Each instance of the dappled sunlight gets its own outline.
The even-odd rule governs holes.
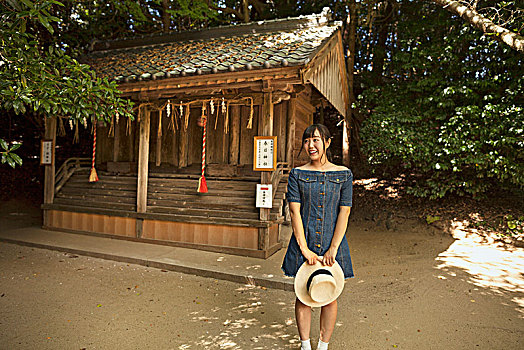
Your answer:
[[[201,332],[195,332],[195,339],[178,346],[179,349],[292,349],[297,347],[298,342],[294,320],[289,316],[293,314],[294,303],[283,299],[267,302],[262,293],[269,293],[266,289],[247,284],[233,288],[230,293],[236,295],[223,305],[210,308],[203,308],[200,312],[191,313],[188,318],[188,322],[194,323],[194,329],[201,328]],[[227,309],[229,314],[223,319],[216,316]]]
[[[381,193],[379,197],[383,199],[390,198],[396,199],[401,197],[399,191],[404,180],[402,177],[398,177],[391,180],[380,180],[377,178],[360,179],[354,181],[354,185],[358,186],[362,186],[366,191],[372,191]]]
[[[440,279],[446,279],[457,275],[448,269],[459,268],[470,274],[468,281],[476,286],[488,289],[497,294],[518,293],[511,299],[517,306],[517,310],[524,316],[524,249],[515,247],[510,248],[497,245],[493,242],[486,243],[486,238],[476,234],[474,230],[466,230],[464,222],[457,221],[453,223],[451,233],[456,240],[443,252],[435,259],[441,263],[436,268],[446,271],[447,277],[443,274],[436,277]]]

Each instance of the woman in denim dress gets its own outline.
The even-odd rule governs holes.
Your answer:
[[[345,278],[354,277],[348,243],[345,234],[352,203],[352,173],[348,168],[331,163],[328,159],[327,151],[331,142],[330,133],[324,125],[315,124],[308,127],[304,132],[302,140],[302,149],[306,151],[310,159],[309,163],[291,170],[288,181],[288,190],[286,198],[289,205],[293,233],[282,266],[285,275],[295,277],[298,270],[303,263],[314,264],[317,260],[326,265],[332,266],[336,260],[342,268]],[[320,337],[317,349],[326,350],[335,326],[337,311],[337,300],[321,308],[320,323]],[[295,313],[299,335],[302,343],[301,350],[311,350],[310,338],[311,308],[303,303],[297,298],[295,304]]]

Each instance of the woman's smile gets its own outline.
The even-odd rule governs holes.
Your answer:
[[[304,147],[308,154],[311,160],[316,160],[321,158],[324,154],[325,153],[324,148],[325,146],[323,141],[320,136],[321,135],[314,135],[313,137],[305,139],[304,142]],[[318,131],[315,132],[318,133]]]

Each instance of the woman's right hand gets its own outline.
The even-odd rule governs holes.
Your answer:
[[[314,264],[319,260],[318,255],[311,251],[311,250],[307,248],[302,251],[302,253],[303,255],[309,265],[313,265]]]

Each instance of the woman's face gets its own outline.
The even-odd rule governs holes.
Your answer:
[[[304,146],[303,144],[305,150],[309,156],[311,161],[318,161],[323,160],[322,156],[323,157],[330,143],[330,139],[326,142],[323,140],[318,129],[316,129],[311,137],[304,140]]]

